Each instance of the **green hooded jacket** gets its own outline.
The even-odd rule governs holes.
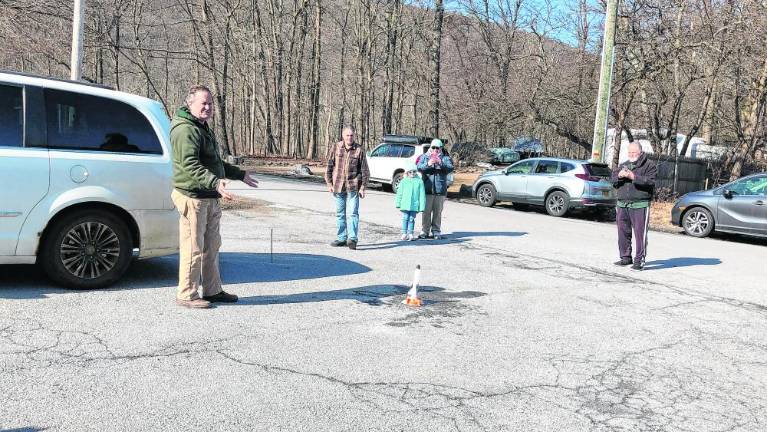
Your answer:
[[[395,201],[395,206],[403,211],[410,211],[423,212],[425,208],[425,204],[426,200],[424,184],[420,177],[416,176],[411,178],[412,177],[404,176],[398,186]]]
[[[223,161],[220,156],[215,136],[206,123],[201,122],[191,114],[187,107],[183,107],[178,110],[171,123],[170,138],[173,156],[174,186],[180,193],[193,198],[219,198],[221,194],[217,193],[218,180],[224,178],[238,180],[243,180],[246,172]]]

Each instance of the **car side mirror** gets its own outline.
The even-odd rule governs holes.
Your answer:
[[[731,199],[733,196],[733,191],[729,190],[730,189],[725,189],[723,192],[723,196],[727,199]]]

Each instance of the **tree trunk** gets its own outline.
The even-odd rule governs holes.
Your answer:
[[[442,32],[442,26],[444,15],[444,9],[443,0],[435,0],[435,5],[434,16],[432,24],[432,40],[430,52],[430,70],[431,74],[430,85],[430,97],[431,107],[429,115],[430,117],[430,135],[434,137],[439,137],[440,119],[440,60]]]
[[[308,159],[316,159],[318,151],[319,127],[320,93],[321,87],[321,49],[322,7],[321,0],[315,0],[315,29],[314,40],[312,50],[312,80],[310,106],[309,144],[308,155]]]
[[[743,166],[747,158],[753,154],[759,142],[758,137],[758,132],[765,115],[765,105],[767,101],[767,55],[763,60],[761,73],[759,78],[754,84],[751,97],[741,116],[743,120],[740,129],[738,147],[732,159],[732,165],[730,182],[740,177],[742,173]]]

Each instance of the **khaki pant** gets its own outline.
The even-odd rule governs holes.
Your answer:
[[[210,296],[222,292],[222,285],[219,267],[219,251],[221,243],[220,228],[221,210],[218,199],[199,199],[187,197],[174,189],[171,197],[180,214],[179,229],[180,236],[179,265],[179,284],[177,290],[176,297],[181,300],[192,300],[200,297],[198,290],[202,285],[202,296]]]
[[[435,235],[441,234],[441,224],[442,212],[446,196],[442,195],[433,195],[427,194],[426,199],[425,208],[422,215],[422,233],[428,235],[430,234]]]

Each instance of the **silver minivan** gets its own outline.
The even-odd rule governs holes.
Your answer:
[[[146,98],[84,83],[0,71],[0,219],[0,264],[38,264],[55,283],[74,288],[100,288],[114,283],[127,271],[134,256],[145,258],[176,253],[178,249],[178,215],[170,199],[172,172],[168,117],[160,103]]]
[[[526,204],[544,206],[548,214],[559,217],[564,215],[572,208],[590,208],[600,210],[613,209],[616,203],[616,196],[610,180],[611,171],[607,165],[579,160],[551,158],[530,158],[518,162],[506,168],[483,173],[473,184],[473,194],[482,206],[491,206],[500,201],[507,201],[517,204]]]

